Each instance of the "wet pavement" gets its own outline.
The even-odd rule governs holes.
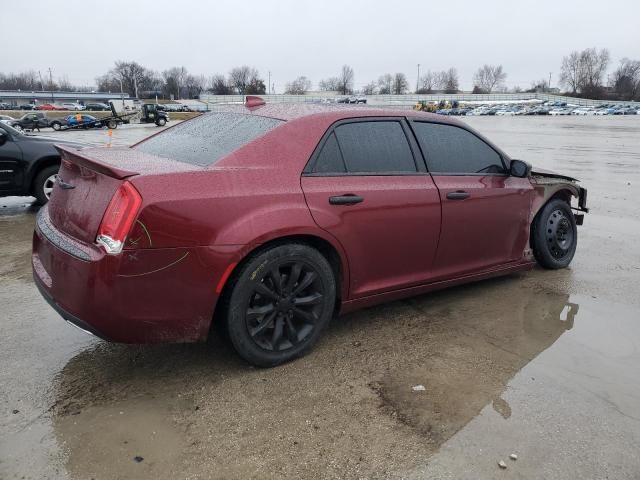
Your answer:
[[[386,478],[421,478],[640,479],[640,212],[640,117],[503,118],[473,117],[467,121],[515,157],[580,177],[588,188],[591,211],[579,231],[578,251],[570,269],[552,272],[539,269],[372,308],[336,320],[309,356],[269,371],[247,367],[218,339],[211,345],[139,346],[112,345],[92,338],[64,323],[39,295],[31,279],[29,256],[35,210],[27,199],[0,199],[0,479],[13,479]],[[497,461],[506,461],[507,470],[500,470]],[[140,129],[139,136],[156,132]]]

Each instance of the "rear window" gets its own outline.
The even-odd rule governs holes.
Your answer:
[[[271,118],[237,113],[217,112],[203,115],[190,121],[179,124],[163,133],[150,138],[134,148],[143,152],[199,166],[208,166],[280,125],[284,121]]]

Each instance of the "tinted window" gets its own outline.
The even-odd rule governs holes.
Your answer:
[[[332,133],[324,144],[320,153],[317,159],[314,171],[320,173],[343,173],[346,171],[343,159],[338,146],[336,138],[334,133]]]
[[[427,157],[427,164],[431,172],[438,173],[504,173],[503,163],[498,153],[482,140],[464,129],[450,125],[416,122],[414,124],[417,137]]]
[[[203,115],[190,121],[181,123],[170,129],[143,142],[135,148],[144,152],[200,166],[208,166],[280,125],[284,121],[253,115],[223,112],[216,112]]]
[[[377,173],[416,172],[416,167],[411,150],[401,124],[395,121],[378,121],[376,122],[361,122],[344,124],[336,127],[335,132],[348,172],[353,173]]]

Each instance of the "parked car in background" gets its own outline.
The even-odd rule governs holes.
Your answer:
[[[60,155],[53,144],[63,144],[71,148],[79,148],[83,145],[58,139],[53,139],[32,135],[26,135],[16,130],[4,123],[0,122],[0,196],[18,195],[35,196],[38,203],[43,204],[47,202],[53,189],[60,163]]]
[[[68,321],[111,342],[141,343],[205,341],[216,325],[221,327],[240,356],[256,366],[274,366],[303,355],[312,347],[334,315],[452,285],[530,269],[537,263],[550,270],[569,266],[577,246],[577,224],[581,224],[586,206],[586,190],[570,177],[536,169],[511,157],[463,123],[426,113],[403,110],[327,107],[309,103],[253,106],[230,105],[170,128],[129,148],[61,149],[62,167],[49,204],[38,213],[32,257],[35,284],[47,301]]]
[[[42,110],[51,111],[60,109],[56,105],[48,103],[43,103],[45,104],[39,104],[36,106],[36,110]]]
[[[191,111],[189,107],[187,105],[176,103],[167,103],[169,104],[157,105],[160,107],[164,110],[168,112],[186,112]]]
[[[50,122],[50,126],[56,131],[67,128],[75,128],[79,127],[84,128],[101,128],[104,126],[100,119],[88,114],[75,114],[73,115],[69,115],[63,118],[55,119]]]
[[[62,104],[62,107],[66,110],[81,111],[85,109],[85,107],[78,103],[68,102]]]
[[[23,104],[18,107],[19,110],[35,110],[35,105],[31,104]]]
[[[85,110],[90,111],[111,111],[111,106],[104,103],[88,103],[86,104],[85,105]]]
[[[11,110],[14,108],[9,104],[4,102],[0,102],[0,110]]]
[[[570,115],[573,109],[569,108],[554,108],[549,111],[548,114],[552,116],[563,116]]]

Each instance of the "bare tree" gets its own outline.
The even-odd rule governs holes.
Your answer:
[[[596,96],[600,94],[604,76],[611,56],[606,48],[599,51],[593,47],[580,52],[576,51],[572,52],[567,56],[563,57],[561,68],[560,82],[569,88],[573,94],[579,93],[589,96],[593,95]]]
[[[246,86],[245,94],[266,94],[266,86],[263,80],[257,77],[251,78],[250,83]]]
[[[456,69],[452,67],[447,71],[441,72],[440,79],[443,90],[447,93],[457,93],[459,89],[459,83],[458,74]]]
[[[6,75],[4,74],[0,74],[0,89],[5,90],[38,90],[39,84],[39,79],[37,73],[34,71],[28,71],[17,74],[11,73]]]
[[[354,76],[354,72],[353,68],[347,65],[343,65],[341,72],[338,78],[339,80],[339,87],[338,91],[344,95],[351,94],[353,91]]]
[[[620,63],[620,65],[613,74],[612,85],[619,97],[628,100],[640,100],[640,61],[636,60],[631,60],[627,58],[623,58]]]
[[[164,80],[163,93],[166,98],[170,98],[172,96],[176,99],[182,98],[188,74],[187,68],[183,67],[173,67],[162,72],[162,75]]]
[[[391,74],[387,73],[379,77],[378,81],[379,89],[379,94],[392,94],[393,82],[394,78]]]
[[[576,94],[580,88],[581,82],[581,75],[582,77],[580,54],[578,51],[574,51],[567,56],[563,57],[561,68],[560,82],[570,88],[572,93]]]
[[[208,91],[216,95],[228,95],[233,93],[233,87],[230,86],[224,76],[224,75],[217,74],[212,76],[209,82],[209,86]]]
[[[205,90],[207,83],[207,78],[203,75],[187,75],[184,80],[183,94],[188,98],[193,99],[198,98],[201,92]]]
[[[503,69],[502,65],[494,66],[485,64],[476,71],[473,79],[474,83],[474,87],[478,87],[481,92],[478,93],[490,93],[495,89],[503,84],[507,76]]]
[[[303,95],[311,89],[312,84],[310,80],[305,76],[301,76],[291,82],[287,83],[285,91],[288,94]]]
[[[434,89],[436,90],[440,90],[444,91],[446,89],[447,79],[447,73],[446,71],[442,71],[440,72],[434,72],[434,81],[433,79],[434,85]]]
[[[527,92],[543,92],[547,90],[548,88],[548,79],[542,78],[542,79],[535,81],[531,82],[531,85]]]
[[[66,75],[63,75],[59,80],[58,84],[58,88],[60,91],[67,92],[71,92],[76,91],[76,87],[71,83]]]
[[[340,81],[338,77],[330,77],[319,82],[318,86],[321,91],[338,91],[339,87]]]
[[[420,78],[421,82],[420,88],[415,93],[422,94],[428,94],[432,93],[435,86],[435,75],[429,70]]]
[[[377,82],[373,81],[365,85],[362,89],[362,94],[367,95],[373,95],[377,93],[378,86]]]
[[[405,73],[396,73],[393,78],[393,82],[392,89],[393,93],[397,95],[404,94],[408,91],[408,82]]]
[[[134,61],[116,61],[114,66],[107,74],[107,78],[110,77],[118,83],[121,83],[122,89],[130,95],[135,96],[138,90],[148,90],[153,73],[145,67]]]
[[[236,89],[237,93],[242,94],[251,93],[247,91],[252,84],[256,85],[260,81],[259,77],[259,73],[257,69],[245,65],[240,67],[236,67],[231,70],[229,74],[229,84]]]

